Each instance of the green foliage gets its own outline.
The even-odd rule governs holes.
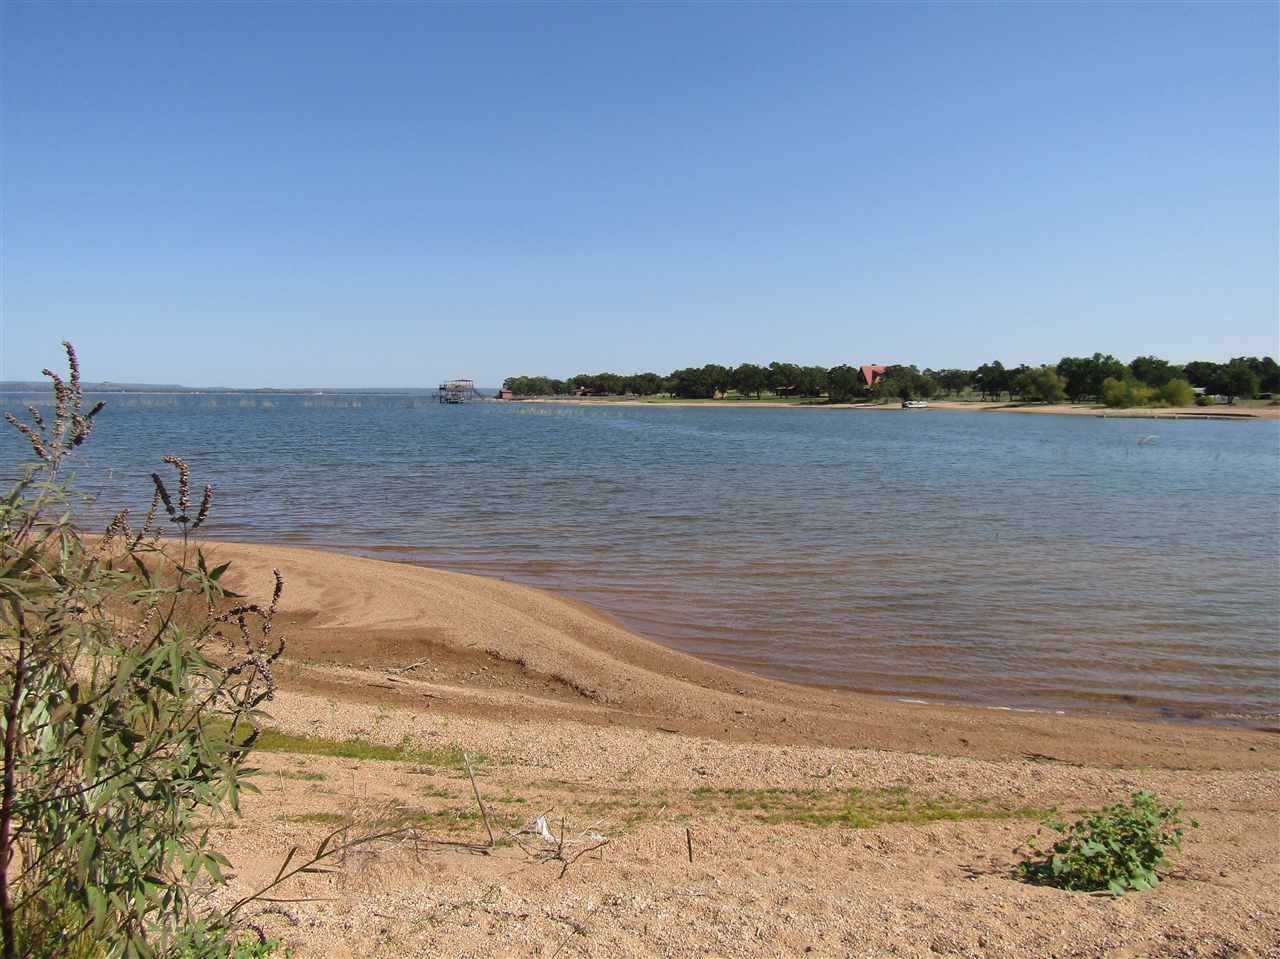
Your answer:
[[[974,385],[975,379],[975,371],[949,368],[938,370],[925,369],[925,375],[931,376],[938,384],[941,390],[953,395],[959,394]]]
[[[1110,354],[1097,353],[1086,357],[1065,357],[1053,366],[1007,368],[998,360],[980,365],[976,370],[948,369],[918,371],[915,366],[892,366],[889,371],[910,370],[918,379],[892,377],[896,382],[876,395],[901,398],[930,397],[942,391],[955,395],[975,388],[983,398],[998,400],[1005,394],[1043,402],[1105,400],[1104,389],[1107,380],[1134,384],[1127,395],[1112,388],[1113,405],[1142,405],[1155,399],[1177,406],[1186,393],[1180,387],[1166,393],[1168,385],[1181,380],[1215,395],[1251,398],[1259,394],[1280,392],[1280,363],[1270,357],[1236,357],[1226,364],[1202,361],[1178,365],[1156,356],[1137,356],[1127,365]],[[830,368],[775,361],[765,367],[746,362],[733,369],[714,364],[677,370],[665,378],[651,372],[623,375],[611,373],[579,374],[566,382],[543,376],[510,377],[502,384],[518,395],[543,396],[579,391],[592,395],[655,395],[666,392],[677,398],[710,399],[734,389],[741,396],[759,398],[767,390],[780,398],[820,397],[824,394],[837,403],[867,392],[854,364],[840,364]],[[1054,370],[1056,382],[1039,371]]]
[[[769,384],[768,370],[758,365],[750,363],[743,363],[733,370],[731,380],[732,387],[741,395],[755,395],[758,399]]]
[[[1129,370],[1133,377],[1147,385],[1158,389],[1162,388],[1172,380],[1184,377],[1183,369],[1170,363],[1166,360],[1153,356],[1139,356],[1130,362]]]
[[[1026,844],[1026,854],[1019,866],[1022,876],[1029,881],[1074,891],[1108,891],[1118,896],[1130,890],[1154,889],[1160,882],[1157,870],[1166,862],[1168,849],[1180,850],[1187,827],[1199,827],[1194,820],[1187,822],[1180,817],[1181,809],[1164,803],[1151,792],[1141,791],[1132,794],[1130,804],[1118,804],[1087,815],[1069,825],[1059,820],[1046,820],[1046,825],[1062,835],[1049,849],[1041,849],[1033,836]]]
[[[626,393],[641,396],[652,396],[661,392],[664,384],[664,378],[655,373],[648,372],[628,375],[623,377],[623,388]]]
[[[280,752],[304,755],[318,755],[361,760],[414,762],[426,766],[462,770],[465,762],[462,748],[456,744],[432,748],[417,748],[407,737],[396,745],[386,745],[359,739],[335,740],[320,737],[298,736],[270,727],[258,729],[254,748],[263,752]],[[472,766],[478,767],[487,761],[483,755],[470,755]]]
[[[913,366],[891,366],[886,371],[883,377],[876,382],[873,392],[881,399],[896,398],[907,400],[918,398],[930,398],[938,393],[937,383],[931,378],[921,373]]]
[[[1032,819],[1044,814],[1044,810],[954,800],[949,798],[920,796],[900,785],[885,788],[865,790],[857,787],[844,790],[762,788],[758,789],[698,787],[689,796],[701,812],[712,811],[719,815],[735,812],[748,814],[761,821],[774,824],[796,824],[821,827],[840,826],[855,828],[868,828],[888,823],[922,824],[941,821],[989,820],[1017,818]]]
[[[973,373],[973,383],[984,398],[998,399],[1001,394],[1009,390],[1011,385],[1011,376],[1000,361],[996,360],[982,365]]]
[[[225,945],[225,949],[218,959],[224,956],[228,959],[287,959],[294,954],[292,949],[281,951],[281,940],[261,937],[254,932],[247,932]],[[207,954],[185,950],[177,959],[202,959]]]
[[[1103,382],[1101,396],[1104,405],[1115,408],[1126,408],[1148,405],[1157,395],[1155,390],[1126,375],[1122,378],[1109,377]]]
[[[1221,393],[1227,396],[1229,402],[1233,402],[1237,398],[1253,399],[1260,391],[1260,379],[1250,366],[1247,361],[1242,358],[1237,358],[1228,363],[1222,375]]]
[[[1089,398],[1105,400],[1104,389],[1106,380],[1113,379],[1122,382],[1131,377],[1129,369],[1115,357],[1108,354],[1095,353],[1090,357],[1063,357],[1056,366],[1057,372],[1064,378],[1067,395],[1074,402]]]
[[[1176,407],[1190,406],[1195,402],[1196,396],[1193,389],[1187,380],[1183,378],[1175,378],[1167,381],[1159,390],[1159,397],[1162,403],[1169,406]]]
[[[682,398],[710,399],[727,392],[731,386],[732,374],[726,367],[715,364],[708,364],[700,368],[688,368],[674,371],[671,376],[672,387],[671,391],[674,396]]]
[[[1053,366],[1044,366],[1037,368],[1031,368],[1020,373],[1015,384],[1015,391],[1026,400],[1050,403],[1060,403],[1066,398],[1065,381],[1057,372]]]
[[[827,371],[827,386],[829,399],[834,402],[845,402],[861,394],[865,385],[859,369],[848,365],[838,365]]]
[[[0,685],[6,702],[3,804],[0,808],[0,924],[6,955],[116,957],[265,955],[241,950],[232,931],[236,906],[219,911],[207,894],[225,883],[228,860],[211,845],[205,823],[221,813],[235,813],[253,770],[245,764],[257,735],[258,708],[276,689],[270,667],[283,648],[270,629],[282,585],[279,576],[270,608],[241,603],[220,583],[228,566],[210,566],[190,536],[208,517],[213,491],[207,486],[197,513],[192,510],[190,476],[185,462],[166,456],[177,473],[176,497],[156,473],[150,512],[140,531],[132,530],[127,509],[116,516],[102,541],[88,543],[74,522],[69,495],[58,479],[59,465],[89,435],[94,411],[84,412],[75,352],[67,345],[71,376],[67,383],[54,375],[55,413],[51,424],[33,410],[31,425],[9,419],[28,439],[38,461],[0,503]],[[179,533],[176,543],[161,545],[157,516]],[[294,870],[311,871],[315,859]]]
[[[1158,388],[1147,385],[1130,374],[1120,378],[1109,378],[1104,381],[1101,398],[1105,406],[1116,408],[1126,408],[1163,405],[1179,407],[1191,405],[1197,399],[1189,382],[1181,378],[1170,379]]]
[[[505,379],[502,384],[504,388],[509,389],[517,396],[544,396],[559,395],[565,393],[569,387],[562,381],[543,376],[513,376]]]
[[[1197,361],[1186,364],[1185,371],[1186,377],[1192,386],[1203,388],[1208,394],[1227,396],[1229,400],[1237,397],[1252,398],[1260,392],[1273,393],[1280,391],[1280,364],[1272,357],[1237,357],[1225,364]]]

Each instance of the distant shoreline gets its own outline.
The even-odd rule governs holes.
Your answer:
[[[1105,418],[1180,419],[1203,420],[1280,420],[1280,406],[1258,408],[1236,407],[1189,407],[1111,408],[1094,404],[1033,404],[975,401],[930,400],[928,410],[1022,413],[1085,416]],[[793,403],[763,400],[664,400],[656,401],[633,398],[586,397],[522,397],[502,402],[523,403],[546,403],[594,406],[798,409],[819,410],[846,409],[872,411],[902,411],[897,403]]]
[[[1280,420],[1280,406],[1148,407],[1112,408],[1097,404],[1044,404],[989,401],[930,400],[928,410],[1045,414],[1118,418],[1209,420]],[[645,399],[634,397],[572,397],[566,396],[520,397],[504,400],[485,392],[479,401],[527,404],[531,403],[600,406],[710,408],[902,411],[898,402],[871,403],[752,400]],[[250,396],[260,398],[293,397],[392,397],[406,399],[436,399],[436,390],[424,388],[348,389],[230,389],[226,388],[120,389],[100,389],[91,386],[85,389],[86,395],[141,397],[205,396],[212,397]],[[47,391],[47,386],[33,383],[30,389],[0,383],[0,396],[30,397]]]

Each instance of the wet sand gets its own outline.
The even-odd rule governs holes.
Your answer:
[[[295,880],[279,895],[311,901],[251,909],[255,923],[307,956],[439,955],[498,956],[1265,956],[1280,948],[1277,888],[1280,737],[1263,731],[924,706],[761,680],[658,647],[583,607],[539,590],[470,576],[310,550],[217,543],[207,550],[232,563],[231,583],[253,597],[267,589],[273,565],[287,578],[280,624],[290,638],[270,723],[295,736],[394,744],[415,751],[401,761],[259,752],[261,795],[247,799],[245,819],[220,828],[215,837],[236,865],[235,893],[269,878],[291,845],[312,846],[336,827],[358,832],[392,822],[417,824],[413,840],[383,842],[345,856],[334,873]],[[1184,804],[1202,823],[1159,891],[1114,900],[1030,886],[1017,880],[1013,851],[1048,807],[1076,810],[1120,800],[1142,787]],[[576,856],[604,837],[609,843],[565,868],[536,854],[539,840],[502,838],[542,813]],[[471,754],[500,842],[490,849],[459,756]],[[840,803],[899,805],[886,822],[830,814]],[[936,808],[958,810],[932,822]]]

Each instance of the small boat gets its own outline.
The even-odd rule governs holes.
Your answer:
[[[929,404],[926,400],[913,400],[904,400],[902,403],[902,409],[923,409],[928,408]]]

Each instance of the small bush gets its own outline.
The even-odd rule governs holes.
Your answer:
[[[1124,408],[1148,405],[1156,395],[1156,390],[1130,377],[1122,378],[1109,377],[1103,381],[1102,398],[1104,405],[1115,408]]]
[[[1108,891],[1118,896],[1130,890],[1150,890],[1159,884],[1158,868],[1167,860],[1167,849],[1179,850],[1187,827],[1198,827],[1198,822],[1182,820],[1180,807],[1167,805],[1149,791],[1132,793],[1130,805],[1118,804],[1085,816],[1071,825],[1055,820],[1046,820],[1046,825],[1063,835],[1050,849],[1041,849],[1033,836],[1026,844],[1027,853],[1019,867],[1022,877],[1029,881],[1074,891]]]
[[[323,841],[311,858],[290,852],[274,881],[224,908],[213,895],[227,884],[228,859],[211,844],[207,824],[225,813],[239,813],[239,796],[252,788],[249,758],[261,731],[261,705],[275,693],[272,665],[283,652],[283,638],[271,628],[284,583],[277,572],[270,606],[244,602],[220,584],[227,565],[210,567],[192,537],[209,516],[214,491],[207,485],[197,506],[186,462],[164,457],[177,473],[176,497],[159,474],[152,474],[152,501],[141,528],[133,529],[128,509],[116,514],[103,538],[86,538],[74,517],[74,499],[60,477],[60,465],[88,439],[102,403],[85,408],[77,357],[68,342],[68,381],[46,370],[54,390],[53,419],[29,406],[30,422],[4,416],[29,442],[36,461],[0,500],[0,704],[3,708],[3,775],[0,779],[0,947],[5,958],[44,959],[248,959],[273,953],[276,943],[240,936],[239,911],[258,896],[346,847],[378,837]],[[162,543],[161,524],[177,535]]]
[[[1187,380],[1179,378],[1170,380],[1159,389],[1160,398],[1166,405],[1174,407],[1183,407],[1192,405],[1196,398],[1193,388]]]

